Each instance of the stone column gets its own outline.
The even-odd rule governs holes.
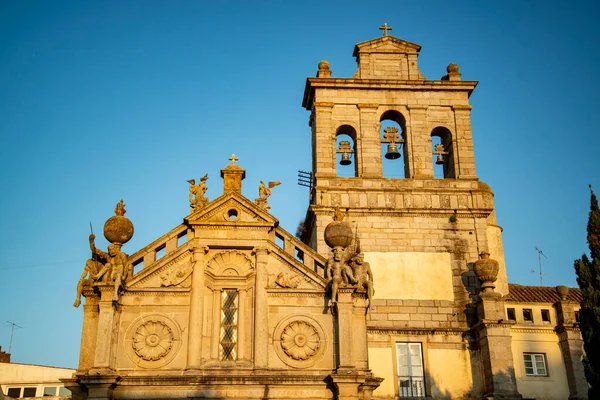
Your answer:
[[[98,331],[99,303],[99,297],[91,287],[83,290],[86,299],[83,308],[83,322],[79,361],[78,372],[86,372],[93,368],[96,348],[96,343]]]
[[[355,288],[340,288],[338,291],[338,300],[335,306],[335,322],[336,324],[339,361],[338,369],[353,369],[356,367],[353,353],[354,337],[353,315],[354,309],[352,299],[352,293]]]
[[[111,358],[115,315],[117,311],[113,306],[113,299],[112,301],[113,290],[112,285],[100,286],[101,296],[99,303],[99,311],[97,335],[95,354],[94,361],[94,366],[90,373],[103,374],[110,374],[113,370],[111,363]]]
[[[574,308],[577,303],[567,300],[568,287],[562,285],[557,287],[557,290],[561,296],[561,300],[554,304],[558,317],[556,330],[566,371],[570,395],[568,400],[588,399],[588,386],[581,360],[583,353],[583,342],[578,324],[576,322]]]
[[[355,158],[357,165],[358,177],[364,177],[379,178],[383,176],[382,163],[381,137],[379,120],[377,112],[379,104],[357,104],[360,111],[360,128],[357,134],[357,138]]]
[[[254,365],[256,369],[266,368],[268,360],[268,343],[269,339],[268,328],[268,314],[267,295],[266,288],[268,283],[267,268],[269,249],[262,247],[256,247],[253,252],[256,256],[255,277],[254,321]]]
[[[203,311],[205,268],[205,256],[208,250],[207,246],[196,245],[193,249],[193,265],[192,280],[190,298],[188,338],[188,347],[187,370],[196,370],[201,368],[202,356],[202,331]]]

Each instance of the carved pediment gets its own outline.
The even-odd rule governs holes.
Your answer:
[[[192,255],[185,245],[158,260],[149,266],[136,273],[133,278],[128,281],[127,288],[148,288],[171,287],[190,287],[192,268]]]
[[[385,36],[379,38],[359,43],[355,47],[353,56],[356,57],[358,62],[361,54],[373,52],[387,52],[401,54],[418,54],[421,48],[420,45],[406,41],[390,36]]]
[[[259,207],[253,202],[236,192],[229,192],[214,200],[201,210],[186,217],[185,221],[191,225],[200,225],[223,226],[233,225],[238,226],[256,226],[273,227],[278,225],[278,220],[264,210]]]

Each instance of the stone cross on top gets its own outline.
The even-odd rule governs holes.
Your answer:
[[[387,25],[387,23],[384,23],[379,29],[384,31],[383,36],[388,36],[388,31],[393,29],[392,28],[392,27]]]
[[[232,164],[230,165],[235,165],[235,161],[239,160],[240,159],[236,157],[235,154],[231,154],[233,155],[229,158],[227,159],[231,160]]]

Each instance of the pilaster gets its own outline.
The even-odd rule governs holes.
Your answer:
[[[367,178],[370,177],[381,178],[383,173],[382,168],[382,156],[379,126],[378,116],[377,114],[378,104],[365,103],[358,104],[360,115],[360,129],[358,133],[357,144],[356,148],[360,150],[356,158],[358,172],[358,176]]]
[[[254,323],[254,362],[255,368],[266,368],[268,363],[268,341],[269,343],[268,324],[267,287],[268,282],[267,267],[269,249],[262,247],[258,247],[253,250],[256,256],[255,277]]]
[[[316,178],[323,176],[336,176],[336,141],[332,118],[334,103],[326,102],[314,102],[314,109],[315,137],[313,142],[316,162],[314,171]]]
[[[588,399],[588,386],[581,360],[583,355],[583,343],[578,325],[575,320],[574,306],[578,304],[567,300],[562,300],[554,304],[558,318],[558,323],[555,329],[559,339],[559,343],[566,371],[569,389],[569,400]]]
[[[473,143],[472,136],[472,130],[470,116],[471,106],[467,105],[453,105],[455,124],[455,136],[453,139],[453,150],[455,157],[455,166],[458,166],[456,170],[456,178],[461,179],[478,179],[476,174]]]
[[[427,124],[427,106],[419,105],[413,105],[409,107],[410,115],[410,140],[407,140],[412,163],[409,164],[410,178],[434,178],[432,159],[431,140]]]
[[[99,311],[94,365],[89,373],[106,374],[110,373],[113,369],[111,358],[113,343],[114,330],[116,313],[118,312],[113,305],[112,294],[113,296],[113,287],[110,285],[100,286],[101,293],[101,297],[99,301]]]
[[[98,329],[99,305],[99,296],[94,291],[92,287],[84,289],[85,303],[83,306],[83,321],[78,372],[88,372],[94,365],[94,359],[95,355]]]
[[[205,266],[206,262],[205,258],[208,248],[197,243],[193,249],[193,265],[192,280],[190,298],[188,341],[188,346],[187,369],[190,370],[200,369],[202,360],[202,334],[203,308],[205,277]]]
[[[514,322],[504,322],[504,300],[499,293],[492,292],[488,293],[481,293],[477,306],[479,321],[473,328],[477,335],[477,339],[480,351],[482,370],[483,374],[484,394],[483,399],[521,399],[522,397],[518,392],[516,382],[512,351],[512,341],[510,331]]]

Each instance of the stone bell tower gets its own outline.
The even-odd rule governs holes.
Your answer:
[[[441,79],[431,80],[424,78],[418,66],[419,45],[389,36],[390,27],[384,24],[382,37],[356,44],[353,55],[359,66],[351,78],[334,77],[329,61],[319,61],[317,75],[307,79],[302,106],[310,111],[313,187],[302,240],[323,255],[331,252],[324,240],[324,233],[336,208],[343,210],[359,238],[361,249],[373,272],[375,295],[367,326],[370,337],[369,359],[375,373],[385,377],[385,369],[401,371],[406,364],[377,368],[386,357],[393,360],[405,349],[423,353],[424,374],[384,381],[378,392],[382,394],[412,396],[436,395],[434,382],[425,375],[438,376],[438,387],[448,375],[444,365],[454,365],[455,372],[463,367],[464,375],[453,382],[471,382],[454,393],[470,390],[491,396],[500,395],[518,398],[512,364],[508,358],[496,359],[500,345],[510,344],[510,327],[501,325],[501,340],[492,339],[481,322],[491,315],[503,319],[499,313],[477,311],[482,287],[474,266],[482,253],[497,263],[493,295],[494,309],[502,310],[503,295],[509,294],[501,235],[502,228],[497,225],[492,191],[476,174],[469,99],[478,82],[463,79],[457,64],[450,63]],[[446,344],[441,346],[431,334],[446,335]],[[448,358],[448,342],[461,349]],[[471,373],[481,369],[485,372],[484,383]],[[482,346],[481,353],[469,344],[476,341]],[[475,361],[464,362],[463,350]],[[510,348],[504,347],[503,352],[510,354]]]
[[[336,206],[345,211],[357,226],[364,251],[383,253],[395,252],[452,253],[457,264],[452,268],[466,269],[466,262],[474,262],[482,251],[488,251],[501,265],[497,286],[500,292],[507,293],[507,287],[500,227],[496,225],[492,191],[476,174],[470,116],[469,97],[478,82],[462,80],[456,64],[448,65],[446,74],[440,80],[427,80],[419,70],[418,61],[420,46],[388,35],[389,26],[383,25],[383,37],[356,44],[353,54],[359,66],[352,78],[334,78],[328,61],[319,62],[317,76],[307,79],[302,106],[311,112],[309,123],[312,133],[312,166],[314,186],[307,215],[305,241],[322,253],[329,252],[322,236]],[[388,175],[385,170],[388,166],[403,176]]]

